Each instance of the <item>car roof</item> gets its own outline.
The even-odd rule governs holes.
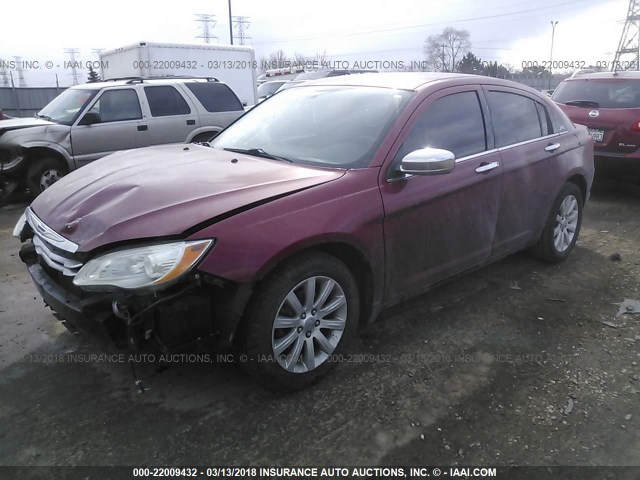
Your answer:
[[[608,71],[606,72],[597,72],[583,73],[579,74],[574,77],[566,79],[567,80],[602,79],[640,79],[640,71],[618,71],[614,72]]]
[[[389,88],[415,91],[428,84],[453,80],[469,80],[469,83],[476,84],[492,84],[513,86],[515,82],[477,75],[454,73],[430,72],[389,72],[387,73],[369,73],[353,74],[306,81],[302,81],[301,84],[308,85],[362,86],[373,87]],[[534,90],[522,85],[518,85],[528,90]]]
[[[118,86],[129,86],[138,84],[157,85],[164,85],[180,83],[192,83],[194,82],[207,83],[208,79],[195,77],[191,78],[144,78],[141,80],[131,77],[133,78],[108,80],[98,82],[88,83],[71,87],[73,89],[99,89]],[[223,83],[216,80],[215,83]]]

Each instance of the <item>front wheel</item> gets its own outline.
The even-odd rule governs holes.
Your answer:
[[[578,237],[581,226],[584,202],[581,190],[574,183],[567,183],[563,187],[555,201],[541,236],[538,241],[530,250],[533,256],[551,263],[557,263],[567,258],[574,247]]]
[[[253,298],[246,315],[244,351],[247,356],[243,366],[259,381],[269,388],[280,390],[296,390],[308,386],[331,369],[356,329],[359,315],[359,295],[356,281],[347,267],[335,257],[321,253],[296,257],[264,280]]]
[[[43,159],[35,160],[28,170],[27,175],[27,185],[33,198],[37,197],[41,193],[52,185],[65,175],[66,171],[63,167],[62,169],[60,162],[52,158],[45,158]]]

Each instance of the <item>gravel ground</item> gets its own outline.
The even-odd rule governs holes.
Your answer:
[[[256,385],[233,364],[217,361],[214,353],[205,362],[190,362],[186,354],[204,356],[208,353],[194,349],[181,357],[139,363],[138,372],[149,391],[138,395],[128,366],[89,339],[70,335],[44,306],[17,255],[18,243],[10,234],[24,204],[0,208],[0,465],[273,465],[593,465],[640,466],[640,314],[616,315],[624,299],[640,299],[640,185],[629,181],[598,181],[587,207],[581,237],[571,257],[564,264],[549,266],[520,253],[447,284],[384,313],[377,322],[364,328],[353,347],[353,352],[330,376],[308,390],[288,395],[277,395]],[[633,469],[615,478],[635,478]]]

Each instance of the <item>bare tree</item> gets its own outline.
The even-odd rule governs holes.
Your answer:
[[[471,44],[469,38],[469,32],[465,30],[458,30],[451,27],[446,27],[441,34],[435,35],[430,35],[425,42],[424,47],[424,52],[433,69],[437,71],[451,72],[455,71],[460,60],[471,49]]]
[[[291,60],[282,49],[276,51],[271,53],[268,57],[266,61],[267,65],[267,69],[285,68],[291,66]]]

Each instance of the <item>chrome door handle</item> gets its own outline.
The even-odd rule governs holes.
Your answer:
[[[485,173],[490,171],[498,167],[499,167],[499,162],[492,162],[487,164],[481,165],[475,169],[476,173]]]
[[[549,152],[553,152],[559,148],[560,148],[560,144],[558,143],[554,143],[556,144],[549,144],[546,148],[545,146],[545,151]]]

